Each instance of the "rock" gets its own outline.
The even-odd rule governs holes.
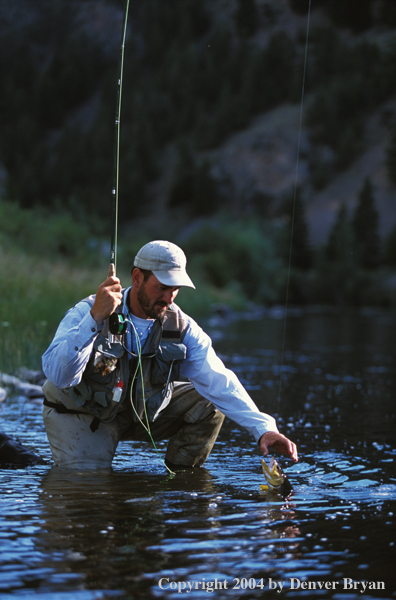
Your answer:
[[[41,385],[34,384],[27,381],[22,381],[20,378],[2,373],[0,373],[0,383],[9,388],[11,388],[13,393],[19,395],[23,396],[31,400],[40,398],[44,398],[44,396]],[[22,374],[26,373],[30,377],[44,383],[45,378],[42,372],[23,370]]]
[[[0,465],[3,466],[9,464],[25,466],[36,464],[46,464],[46,462],[40,457],[27,449],[20,443],[14,440],[4,433],[0,433]]]
[[[3,373],[0,372],[0,383],[7,386],[11,387],[13,386],[17,387],[21,382],[21,380],[17,377],[13,376]]]
[[[26,382],[42,386],[46,378],[44,374],[41,370],[32,370],[25,368],[21,368],[17,374],[20,379],[24,382]]]
[[[232,315],[232,311],[231,310],[227,305],[219,304],[214,304],[210,306],[212,313],[222,318],[223,319],[230,319]]]
[[[45,398],[41,386],[28,383],[20,382],[17,388],[19,394],[26,397],[30,399]]]

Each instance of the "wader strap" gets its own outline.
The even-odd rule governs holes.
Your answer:
[[[54,408],[58,413],[62,414],[66,413],[71,414],[88,414],[77,410],[69,409],[62,404],[50,402],[47,398],[44,398],[43,405],[48,406],[46,407]],[[91,423],[90,428],[93,433],[98,429],[100,423],[100,419],[95,416]]]

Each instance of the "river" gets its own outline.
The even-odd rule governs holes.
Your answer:
[[[157,453],[147,444],[121,442],[110,474],[65,474],[51,466],[49,450],[41,419],[41,406],[17,397],[8,400],[2,410],[2,430],[49,460],[47,465],[1,470],[0,554],[0,598],[64,600],[186,598],[317,598],[346,600],[396,597],[395,549],[396,475],[395,415],[396,411],[395,315],[376,311],[322,312],[290,311],[285,328],[281,313],[253,314],[229,321],[213,320],[209,325],[218,353],[237,373],[260,408],[277,416],[280,429],[298,444],[300,459],[297,465],[282,457],[277,457],[295,489],[287,499],[259,492],[263,481],[258,450],[249,435],[227,419],[205,468],[168,475]],[[164,456],[165,443],[159,443],[159,453]]]

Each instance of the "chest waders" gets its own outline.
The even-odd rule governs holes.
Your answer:
[[[60,389],[47,381],[43,387],[45,398],[44,404],[62,412],[75,414],[82,413],[93,415],[91,430],[95,432],[101,421],[111,422],[119,411],[130,409],[128,400],[132,390],[134,421],[143,420],[146,414],[149,421],[154,421],[171,400],[175,380],[180,380],[180,361],[186,358],[186,347],[183,342],[188,324],[178,306],[173,304],[161,319],[155,321],[140,357],[133,354],[131,359],[125,347],[125,334],[113,336],[112,342],[105,335],[108,330],[108,320],[103,331],[95,340],[93,349],[80,383],[70,388]],[[82,300],[93,306],[95,295]],[[98,369],[98,363],[103,365],[103,356],[105,363],[113,369],[105,368]],[[114,392],[122,381],[122,394]]]

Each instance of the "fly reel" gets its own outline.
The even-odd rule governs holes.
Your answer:
[[[125,316],[121,314],[116,313],[112,313],[109,318],[109,330],[111,334],[116,335],[121,335],[125,333],[127,326],[127,322]]]

